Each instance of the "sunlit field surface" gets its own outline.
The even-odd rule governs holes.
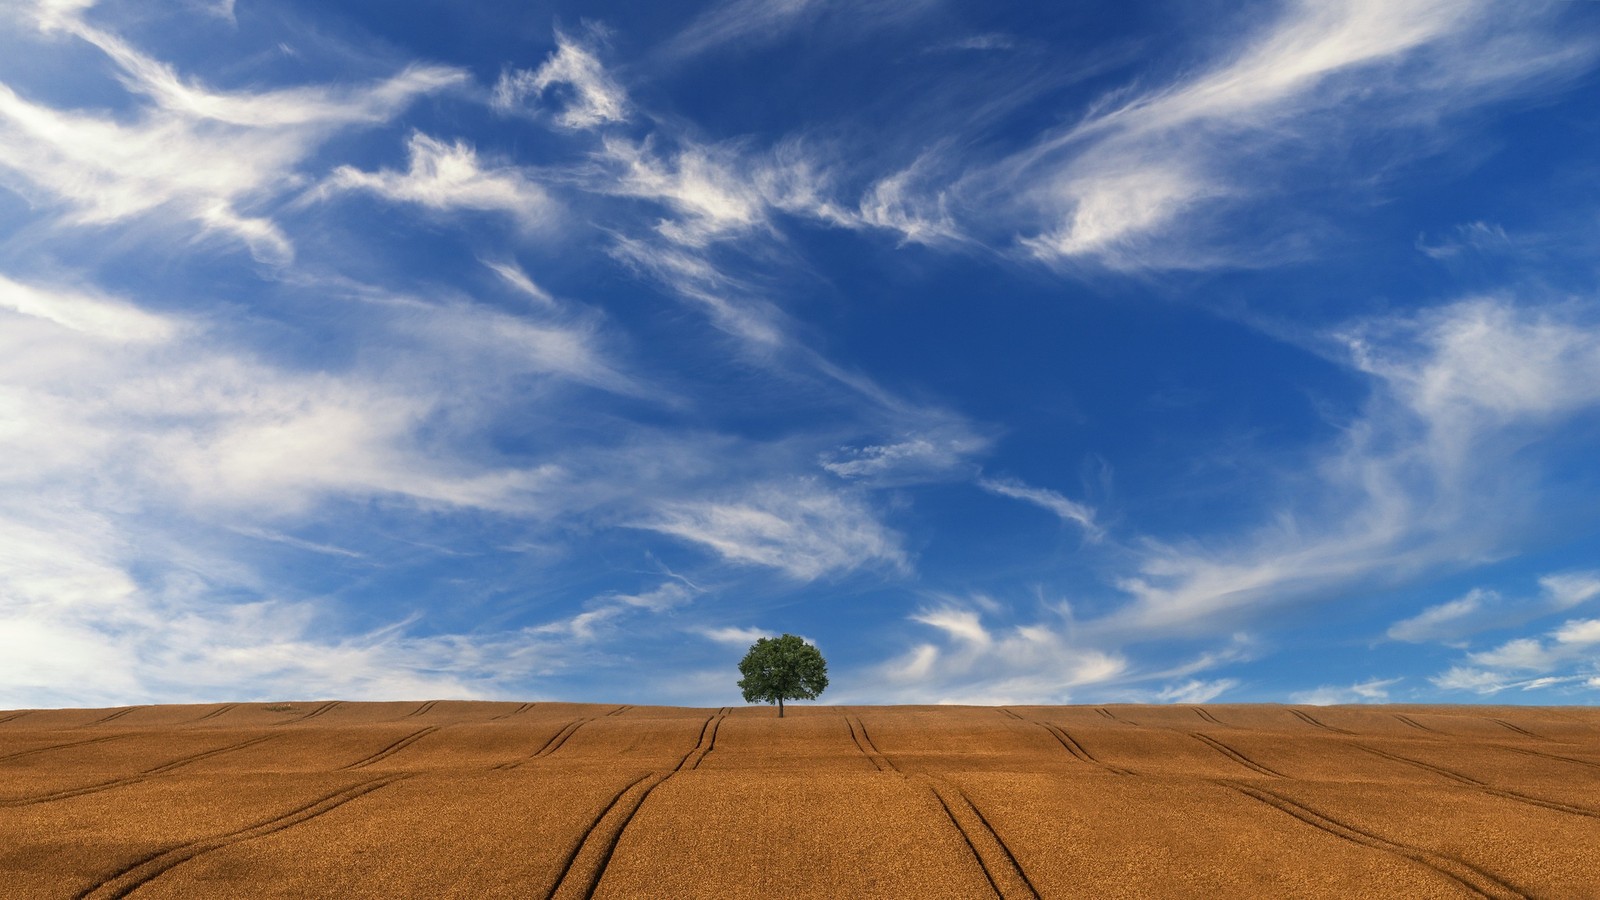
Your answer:
[[[1594,897],[1600,892],[1600,711],[1585,708],[1176,706],[1036,707],[792,707],[781,721],[770,708],[700,709],[614,705],[429,702],[396,703],[303,702],[0,712],[0,897],[164,897],[1020,897],[1215,896]]]

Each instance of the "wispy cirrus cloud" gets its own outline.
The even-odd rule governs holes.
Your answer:
[[[1536,597],[1508,599],[1499,592],[1477,587],[1458,598],[1426,608],[1416,615],[1396,622],[1387,629],[1386,634],[1390,639],[1414,643],[1437,642],[1466,646],[1464,639],[1484,631],[1515,626],[1556,613],[1570,610],[1600,595],[1600,574],[1589,570],[1548,575],[1539,579],[1540,592]]]
[[[1404,679],[1396,678],[1385,679],[1373,678],[1366,681],[1346,686],[1323,686],[1307,691],[1290,693],[1291,702],[1317,706],[1363,703],[1383,703],[1389,700],[1391,687],[1399,683]]]
[[[1390,639],[1415,643],[1458,639],[1470,631],[1474,622],[1487,607],[1498,602],[1500,598],[1496,592],[1474,589],[1462,597],[1426,608],[1415,616],[1396,622],[1388,628],[1386,634]]]
[[[1026,502],[1051,512],[1065,522],[1073,522],[1082,528],[1089,539],[1097,541],[1103,533],[1096,521],[1094,509],[1085,504],[1072,500],[1057,492],[1049,489],[1033,487],[1014,479],[985,477],[976,481],[979,487],[990,493]]]
[[[702,629],[699,633],[711,641],[721,644],[738,647],[745,647],[764,637],[770,637],[774,635],[770,632],[759,628],[749,627],[726,626]]]
[[[1570,619],[1538,636],[1513,638],[1489,649],[1466,654],[1465,661],[1429,679],[1440,689],[1488,695],[1510,690],[1530,690],[1559,686],[1594,686],[1597,677],[1596,650],[1600,645],[1600,619]]]
[[[811,580],[867,566],[885,566],[899,571],[911,566],[897,534],[883,525],[860,497],[827,489],[808,480],[755,486],[722,498],[662,502],[654,512],[636,523],[636,527],[663,533],[704,547],[730,563],[768,567],[800,580]]]
[[[865,0],[844,4],[831,0],[721,0],[711,5],[664,43],[657,55],[668,62],[677,62],[711,52],[744,52],[779,41],[804,29],[823,27],[847,40],[853,40],[882,28],[913,21],[937,6],[936,0]]]
[[[989,704],[1070,702],[1076,690],[1086,688],[1102,692],[1127,674],[1131,663],[1121,652],[1101,648],[1072,639],[1060,623],[1038,623],[993,629],[986,625],[981,611],[967,604],[928,607],[912,614],[910,620],[935,631],[939,639],[921,642],[879,667],[880,696],[886,693],[898,702],[928,702]]]
[[[1351,367],[1371,378],[1371,395],[1360,417],[1343,426],[1340,443],[1315,465],[1316,480],[1299,484],[1300,500],[1276,512],[1271,522],[1221,548],[1149,543],[1137,570],[1120,584],[1134,602],[1101,624],[1161,630],[1217,617],[1213,626],[1249,611],[1313,596],[1333,586],[1356,584],[1379,573],[1407,577],[1440,565],[1461,565],[1505,549],[1518,535],[1518,511],[1528,509],[1532,460],[1523,453],[1528,432],[1600,404],[1600,328],[1577,310],[1518,305],[1508,301],[1472,299],[1417,314],[1378,318],[1332,335]],[[1489,522],[1475,512],[1493,497],[1501,517]]]
[[[418,97],[462,83],[467,76],[459,70],[435,66],[414,66],[377,83],[360,86],[330,85],[250,92],[220,92],[182,78],[169,66],[142,53],[122,39],[86,23],[79,5],[39,7],[38,24],[84,41],[104,52],[120,71],[125,89],[143,99],[127,114],[64,110],[30,100],[9,86],[0,85],[0,168],[6,183],[42,205],[62,209],[61,224],[72,227],[97,226],[149,218],[188,221],[203,235],[222,235],[245,244],[257,257],[282,263],[293,255],[292,242],[266,210],[275,198],[296,186],[299,166],[338,130],[383,123]]]
[[[842,447],[823,455],[819,461],[822,468],[838,477],[875,486],[890,486],[972,478],[976,468],[973,459],[989,449],[991,441],[958,423],[950,423],[941,429],[909,434],[891,442]]]
[[[742,43],[749,39],[772,40],[822,12],[828,0],[723,0],[702,13],[669,41],[665,49],[669,58],[689,57],[732,43]]]
[[[1182,704],[1203,704],[1216,699],[1239,686],[1238,679],[1227,678],[1210,680],[1192,679],[1162,688],[1155,696],[1159,702]]]
[[[384,169],[370,173],[347,165],[335,169],[310,197],[323,200],[342,192],[368,192],[393,202],[415,204],[436,210],[471,210],[502,213],[530,230],[551,228],[560,208],[541,185],[513,165],[484,165],[473,147],[460,140],[448,143],[415,131],[407,140],[408,168],[406,172]]]
[[[553,117],[557,124],[567,129],[582,130],[627,120],[629,116],[629,103],[626,91],[603,66],[592,50],[557,30],[557,48],[537,70],[514,69],[503,72],[493,90],[492,107],[502,112],[512,112],[524,109],[528,100],[540,100],[559,88],[567,94],[565,107]]]
[[[1058,225],[1022,242],[1037,257],[1048,261],[1090,260],[1115,268],[1208,266],[1242,252],[1207,219],[1224,206],[1251,201],[1262,182],[1270,182],[1278,154],[1286,147],[1314,148],[1332,119],[1364,108],[1381,127],[1408,128],[1419,111],[1485,103],[1500,94],[1574,68],[1586,51],[1553,35],[1522,31],[1480,3],[1444,3],[1428,0],[1393,3],[1344,0],[1336,3],[1287,3],[1279,16],[1216,67],[1161,89],[1142,92],[1091,115],[1078,125],[1027,150],[1002,170],[1032,172],[1046,181],[1033,200],[1061,218]]]

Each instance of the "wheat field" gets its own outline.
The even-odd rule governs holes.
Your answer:
[[[24,898],[331,897],[821,897],[1600,897],[1600,711],[1584,708],[1361,706],[792,707],[781,721],[770,707],[703,709],[550,703],[320,701],[0,712],[0,896]]]

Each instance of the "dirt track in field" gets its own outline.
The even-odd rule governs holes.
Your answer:
[[[1600,897],[1600,710],[1587,708],[1174,706],[1044,707],[792,707],[783,721],[770,708],[698,709],[546,703],[328,702],[0,712],[0,898],[288,897],[818,897]]]

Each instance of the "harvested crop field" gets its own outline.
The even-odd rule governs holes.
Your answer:
[[[0,712],[0,897],[174,897],[1105,897],[1194,896],[1597,897],[1600,889],[1600,711],[1586,708],[1174,706],[1042,707],[792,707],[781,721],[771,708],[687,708],[434,701],[405,703],[235,704]]]

